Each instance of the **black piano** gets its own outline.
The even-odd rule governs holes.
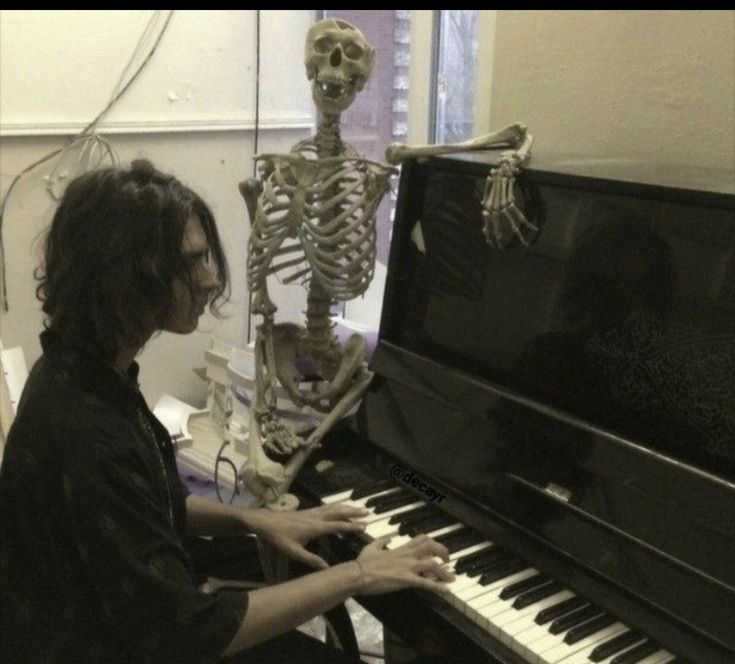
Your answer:
[[[446,598],[411,591],[358,599],[393,632],[419,649],[438,651],[458,662],[615,662],[735,663],[735,184],[728,173],[646,167],[629,161],[538,160],[516,180],[516,202],[540,231],[529,247],[516,241],[499,251],[484,240],[481,203],[485,181],[496,152],[407,162],[402,171],[378,345],[370,363],[376,374],[352,425],[334,433],[299,478],[298,490],[316,499],[367,505],[371,511],[368,538],[393,531],[396,545],[421,532],[429,533],[449,548],[458,580]],[[332,538],[329,548],[336,559],[354,556],[361,544],[348,538]]]

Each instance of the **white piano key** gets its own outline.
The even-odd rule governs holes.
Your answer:
[[[565,632],[553,636],[547,631],[551,623],[539,626],[533,621],[539,611],[575,595],[571,590],[564,590],[520,610],[512,608],[516,596],[504,601],[499,597],[505,587],[539,572],[534,568],[528,568],[486,586],[479,584],[481,576],[457,575],[454,581],[448,584],[450,590],[444,597],[448,602],[474,622],[503,642],[531,664],[589,664],[589,654],[601,643],[629,628],[619,621],[571,645],[564,643]],[[357,500],[350,500],[352,490],[336,493],[322,499],[325,504],[341,503],[369,510],[370,514],[355,520],[367,524],[363,537],[369,541],[386,535],[394,535],[387,548],[394,549],[411,541],[413,537],[409,535],[397,535],[400,523],[389,524],[390,518],[428,504],[419,500],[380,514],[375,514],[374,509],[366,507],[367,501],[374,497],[395,493],[400,490],[397,486]],[[450,554],[450,563],[440,562],[451,572],[457,560],[491,546],[493,542],[485,541]],[[640,664],[664,664],[676,658],[672,653],[662,649],[642,660]],[[426,534],[432,538],[464,528],[463,524],[458,522]],[[610,664],[615,657],[637,646],[644,638],[640,641],[614,654],[599,664]]]
[[[555,635],[549,635],[553,637],[545,641],[541,641],[530,646],[538,658],[539,662],[545,664],[557,664],[572,654],[615,636],[628,628],[622,623],[616,622],[571,645],[564,642],[565,632]]]
[[[468,615],[475,613],[481,608],[495,599],[497,593],[510,584],[522,580],[531,576],[534,572],[533,568],[529,567],[514,574],[481,587],[485,588],[485,592],[470,599],[466,603],[467,608],[465,612]]]
[[[657,660],[654,662],[649,662],[645,659],[639,664],[665,664],[675,659],[676,659],[676,655],[675,655],[667,650],[661,650],[660,652],[662,655],[661,659]],[[660,653],[656,653],[657,655]]]
[[[574,643],[570,644],[564,642],[565,633],[557,635],[562,637],[562,642],[545,652],[541,654],[541,661],[545,664],[559,664],[562,662],[566,663],[570,656],[583,652],[590,653],[600,642],[605,641],[614,637],[628,629],[622,622],[616,622]],[[586,655],[584,659],[578,660],[580,662],[588,662]]]
[[[466,588],[477,585],[477,579],[466,575],[467,574],[458,574],[453,582],[448,584],[448,590],[452,597],[453,602],[457,599],[457,595]]]
[[[449,557],[450,561],[453,561],[465,556],[476,552],[482,550],[491,546],[492,542],[488,541],[484,541],[466,548],[451,553]]]
[[[400,535],[393,537],[388,544],[386,548],[391,549],[395,549],[409,542],[414,538],[408,535]]]
[[[327,504],[341,503],[358,508],[371,509],[366,507],[366,503],[372,498],[376,498],[399,492],[399,488],[390,488],[392,489],[383,490],[362,498],[354,500],[350,498],[352,491],[341,492],[322,499]]]
[[[443,527],[434,531],[427,533],[430,537],[435,538],[445,534],[448,534],[464,527],[462,523],[457,522],[447,526]]]
[[[457,593],[457,602],[462,604],[462,609],[464,613],[464,605],[476,597],[487,592],[487,586],[483,586],[479,584],[479,577],[473,577],[476,582],[475,584],[467,587]]]
[[[387,535],[398,535],[399,524],[390,524],[390,517],[389,517],[368,524],[364,532],[374,540]]]
[[[348,500],[353,490],[349,490],[341,492],[322,497],[322,502],[327,505],[335,503],[342,502]]]
[[[433,538],[446,534],[463,527],[461,523],[457,523],[435,530],[426,534]],[[411,541],[413,537],[409,535],[397,535],[388,543],[387,548],[394,549]],[[375,530],[373,526],[383,522],[376,522],[367,527],[365,531],[372,539],[381,535],[371,535]],[[395,528],[395,532],[397,532],[400,524],[389,524]],[[390,534],[390,531],[386,525],[387,534]],[[384,521],[389,521],[389,518]]]
[[[371,509],[371,513],[363,517],[359,517],[353,521],[357,523],[363,523],[367,525],[377,521],[386,520],[393,516],[409,510],[419,507],[426,503],[418,501],[378,514],[375,514]]]
[[[647,637],[641,636],[640,640],[637,641],[614,653],[608,657],[595,664],[611,664],[614,659],[618,656],[631,650],[639,645],[645,641]]]
[[[518,645],[516,647],[519,653],[524,652],[524,656],[530,661],[536,661],[540,647],[539,643],[543,641],[546,645],[558,643],[559,635],[552,635],[549,630],[553,621],[540,625],[536,624],[534,620],[527,630],[519,632],[514,638]],[[563,632],[561,636],[562,640],[565,632]]]
[[[460,601],[467,602],[482,594],[489,592],[495,587],[495,584],[485,585],[480,584],[481,575],[473,576],[467,575],[475,581],[475,584],[467,587],[457,593],[457,597]]]
[[[562,590],[555,594],[519,610],[515,609],[504,617],[496,621],[497,626],[502,627],[502,631],[505,636],[504,641],[509,642],[518,634],[531,626],[535,625],[534,619],[538,612],[561,601],[568,599],[574,596],[573,592],[566,590]]]
[[[663,649],[662,649],[645,658],[636,664],[663,664],[666,662],[670,661],[675,658],[671,653]]]
[[[537,664],[544,662],[540,657],[540,653],[556,645],[563,640],[563,635],[552,635],[548,630],[549,624],[542,626],[535,625],[527,630],[523,630],[514,635],[513,640],[513,650],[530,662]]]
[[[487,620],[488,615],[494,615],[494,605],[497,601],[501,592],[506,586],[529,577],[538,572],[535,568],[530,567],[517,573],[487,585],[487,592],[477,596],[465,603],[464,611],[468,617],[479,625],[489,627]]]
[[[390,517],[382,521],[375,522],[369,525],[365,530],[367,534],[374,538],[380,537],[384,534],[388,535],[393,532],[398,533],[401,523],[389,523]],[[427,533],[428,537],[438,537],[446,533],[450,533],[455,530],[462,528],[462,524],[458,522]],[[414,538],[410,535],[396,535],[390,542],[388,549],[394,549],[407,543]]]

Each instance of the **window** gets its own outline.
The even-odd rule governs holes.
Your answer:
[[[393,142],[424,144],[428,142],[453,142],[463,140],[477,133],[475,114],[478,107],[476,99],[480,86],[476,85],[479,36],[482,30],[484,12],[473,10],[323,10],[320,17],[344,19],[359,28],[377,51],[377,58],[371,78],[350,108],[341,117],[342,139],[368,158],[383,162],[386,147]],[[379,325],[397,187],[396,179],[393,192],[385,197],[377,215],[377,264],[374,278],[366,294],[345,304],[342,316],[351,323],[375,330]]]
[[[472,137],[474,130],[474,115],[478,44],[478,24],[479,10],[439,10],[437,18],[439,24],[436,48],[437,69],[435,93],[433,101],[434,115],[433,140],[437,143],[450,143],[463,141]]]
[[[337,18],[345,20],[359,28],[378,53],[371,78],[351,106],[341,115],[341,131],[343,140],[355,147],[358,153],[383,163],[385,150],[392,141],[408,142],[409,84],[409,69],[411,57],[411,10],[327,10],[322,13],[325,18]],[[376,330],[379,324],[389,247],[392,222],[395,207],[397,179],[393,182],[393,190],[386,195],[377,212],[377,259],[375,275],[367,292],[361,297],[345,303],[341,314],[351,324]]]

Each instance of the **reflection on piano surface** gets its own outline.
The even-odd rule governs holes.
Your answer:
[[[536,244],[498,251],[484,244],[479,195],[492,158],[474,156],[407,163],[402,174],[379,342],[372,364],[376,376],[357,416],[355,431],[336,432],[321,454],[335,462],[327,471],[305,468],[300,489],[325,502],[344,501],[369,508],[367,538],[392,534],[391,547],[426,533],[447,545],[456,577],[445,600],[408,592],[362,601],[397,634],[418,644],[430,637],[433,651],[462,654],[461,662],[650,663],[687,661],[714,664],[735,660],[735,186],[711,173],[707,191],[644,182],[630,171],[596,178],[593,168],[574,174],[559,164],[531,169],[520,180],[526,212],[543,229]],[[394,482],[390,470],[396,462],[448,498],[433,502],[414,486]],[[333,542],[336,557],[355,555],[357,543],[341,539]]]

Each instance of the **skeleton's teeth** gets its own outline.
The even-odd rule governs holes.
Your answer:
[[[340,84],[327,82],[322,82],[319,86],[321,91],[324,96],[332,98],[337,98],[343,96],[345,92],[344,86]]]

